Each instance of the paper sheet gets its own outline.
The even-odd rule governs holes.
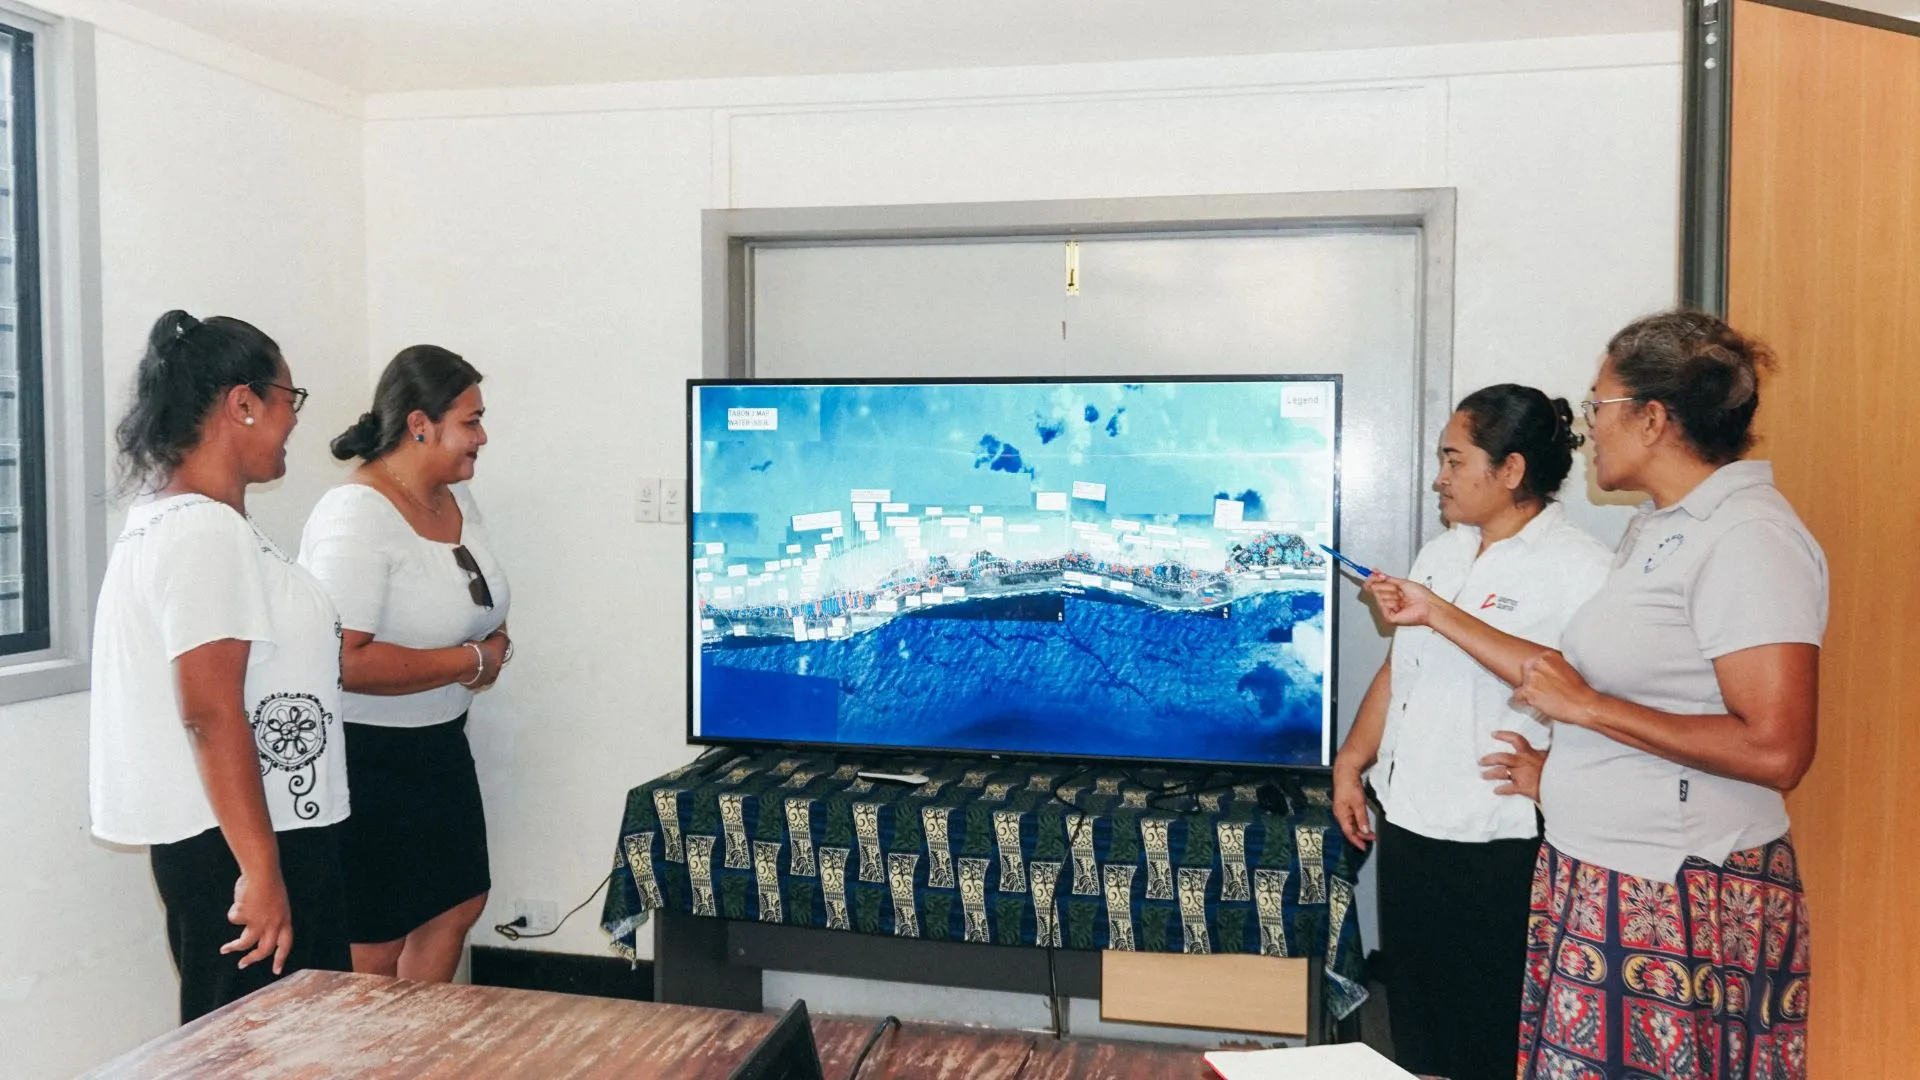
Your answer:
[[[1213,1051],[1204,1055],[1204,1060],[1225,1080],[1414,1080],[1414,1076],[1362,1042],[1330,1045],[1253,1051]]]

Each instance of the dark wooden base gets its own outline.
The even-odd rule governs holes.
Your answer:
[[[650,961],[631,962],[615,957],[603,957],[476,945],[470,949],[469,981],[476,985],[566,993],[639,1001],[654,1001],[654,964]]]
[[[772,970],[1029,994],[1051,999],[1098,999],[1101,992],[1100,952],[934,941],[696,916],[664,909],[652,913],[654,941],[653,987],[654,1001],[756,1012],[762,1008],[762,970]],[[1333,1041],[1325,1013],[1324,976],[1318,964],[1308,966],[1308,1043]]]

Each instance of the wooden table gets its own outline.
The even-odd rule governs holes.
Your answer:
[[[723,1080],[775,1023],[772,1015],[468,985],[432,984],[332,972],[306,971],[295,974],[86,1074],[90,1078],[283,1080],[504,1077]],[[1053,1037],[910,1022],[881,1038],[861,1071],[860,1080],[1197,1080],[1213,1075],[1194,1049]],[[872,1020],[814,1016],[814,1030],[828,1080],[842,1080],[872,1028]]]

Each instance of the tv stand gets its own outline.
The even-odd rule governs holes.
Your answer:
[[[774,970],[1031,994],[1054,1000],[1099,997],[1115,971],[1180,973],[1206,967],[1213,954],[1238,954],[1260,974],[1287,971],[1300,1022],[1284,1033],[1323,1042],[1365,997],[1353,888],[1364,854],[1348,847],[1333,822],[1325,780],[1308,775],[1290,793],[1256,782],[1207,787],[1200,771],[1013,760],[951,759],[775,749],[719,752],[631,791],[603,921],[618,950],[634,957],[641,924],[652,918],[657,1001],[759,1009],[762,970]],[[859,779],[867,769],[927,774],[919,786]],[[1147,954],[1195,954],[1152,961]],[[1268,967],[1259,956],[1287,958]]]

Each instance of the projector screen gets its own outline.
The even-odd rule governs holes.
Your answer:
[[[1331,759],[1335,646],[1331,567],[1317,545],[1338,543],[1339,376],[1115,380],[924,380],[860,383],[699,381],[689,383],[690,737],[695,742],[763,743],[1252,765],[1325,766]]]

